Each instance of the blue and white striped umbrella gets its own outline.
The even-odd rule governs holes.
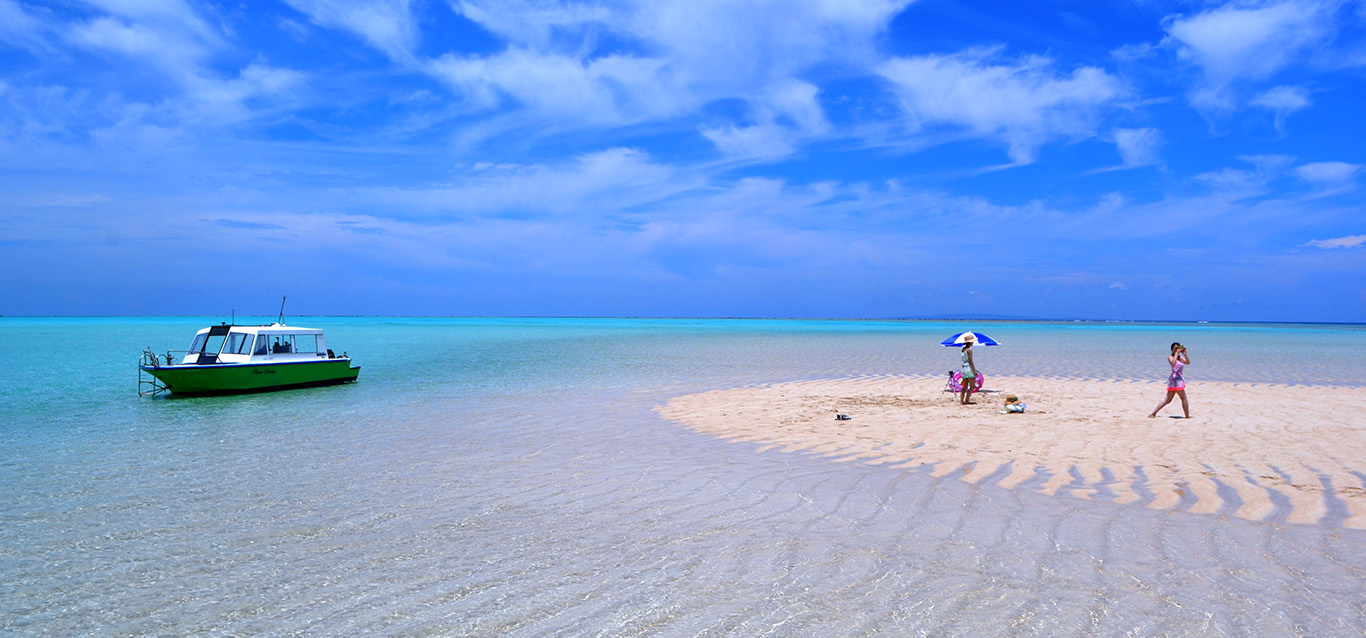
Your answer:
[[[961,347],[967,339],[967,335],[972,335],[975,340],[977,345],[988,346],[996,346],[1001,345],[996,341],[987,335],[980,333],[971,331],[967,331],[955,335],[940,343],[947,347]]]

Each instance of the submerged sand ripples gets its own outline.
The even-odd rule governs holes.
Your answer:
[[[872,376],[769,384],[676,397],[660,408],[661,415],[699,431],[791,451],[804,451],[846,461],[928,468],[937,477],[955,475],[966,481],[1085,498],[1103,497],[1121,503],[1141,502],[1154,509],[1176,509],[1205,514],[1227,514],[1246,519],[1366,527],[1366,429],[1355,426],[1354,410],[1366,403],[1366,388],[1203,383],[1191,387],[1192,420],[1166,418],[1181,411],[1176,401],[1158,419],[1145,418],[1164,393],[1160,383],[1024,377],[993,377],[987,387],[1017,394],[1030,407],[1026,415],[1001,415],[1001,393],[978,395],[978,405],[959,406],[937,378]],[[837,413],[849,414],[851,421],[835,420]]]
[[[854,324],[816,330],[806,322],[687,327],[627,324],[603,330],[577,322],[456,321],[347,322],[352,352],[371,352],[360,384],[241,397],[143,401],[131,395],[124,354],[144,348],[144,321],[112,331],[107,320],[84,321],[77,330],[6,323],[0,353],[60,345],[57,359],[14,356],[0,459],[0,635],[705,636],[1365,636],[1366,532],[1339,527],[1351,517],[1349,500],[1337,495],[1353,474],[1304,472],[1362,456],[1335,443],[1240,467],[1219,459],[1243,453],[1232,441],[1191,468],[1216,473],[1199,493],[1219,497],[1222,516],[1186,514],[1202,501],[1187,487],[1166,511],[1112,502],[1156,503],[1171,480],[1160,466],[1133,464],[1133,456],[1160,454],[1177,434],[1111,450],[1095,441],[1062,441],[1026,457],[983,426],[1040,431],[1047,419],[1064,416],[1043,386],[1009,387],[1031,402],[1026,417],[998,417],[988,405],[931,422],[953,439],[901,430],[869,439],[876,412],[950,414],[941,379],[889,376],[909,370],[942,374],[958,355],[935,345],[950,329]],[[1209,378],[1357,383],[1363,376],[1355,333],[1338,329],[1276,329],[1277,346],[1261,359],[1241,327],[1200,330],[1194,422],[1151,422],[1089,395],[1084,407],[1120,410],[1126,427],[1217,428],[1215,412],[1286,417],[1266,428],[1277,437],[1319,436],[1294,417],[1301,408],[1218,407]],[[738,444],[658,419],[652,409],[672,396],[774,381],[853,375],[853,382],[887,390],[803,389],[836,400],[856,396],[842,440],[822,449],[848,463],[775,448],[815,449],[820,437]],[[987,330],[1010,345],[983,351],[978,362],[996,382],[1008,375],[1105,374],[1126,378],[1165,378],[1160,352],[1172,338],[1167,327],[1111,329],[997,326]],[[1277,489],[1265,489],[1264,523],[1232,517],[1246,506],[1236,482],[1332,485],[1316,515]],[[76,387],[46,375],[54,360],[84,362]],[[1144,415],[1158,396],[1133,383],[1122,391]],[[1318,352],[1290,342],[1302,331],[1331,346]],[[755,441],[778,435],[760,413]],[[1280,525],[1301,510],[1320,525]],[[957,461],[969,445],[985,450],[969,462]],[[1110,454],[1128,463],[1075,461]],[[941,462],[922,466],[913,459],[934,452]],[[1333,389],[1329,403],[1357,401]],[[1259,385],[1260,400],[1281,390]]]
[[[295,427],[166,423],[157,430],[159,454],[133,459],[125,445],[146,443],[131,434],[52,466],[81,494],[18,490],[0,532],[0,629],[7,635],[734,636],[1351,635],[1365,630],[1359,591],[1366,564],[1362,533],[1319,526],[1278,526],[1155,511],[995,487],[1014,470],[1005,465],[973,484],[924,471],[855,463],[832,463],[803,454],[759,453],[652,418],[651,408],[667,395],[609,393],[538,398],[485,397],[479,402],[400,406],[389,420],[338,420]],[[868,399],[853,415],[864,424],[878,400]],[[1019,485],[1036,489],[1053,476],[1039,472]],[[905,384],[896,377],[866,377],[859,384]],[[858,448],[830,449],[860,459]]]

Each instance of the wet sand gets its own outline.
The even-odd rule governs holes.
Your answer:
[[[1366,530],[1366,388],[1199,382],[1189,387],[1192,419],[1182,419],[1178,397],[1155,418],[1146,417],[1166,392],[1160,383],[1021,377],[991,377],[975,405],[960,405],[939,377],[878,377],[801,381],[713,391],[677,397],[658,408],[661,415],[694,430],[729,439],[766,443],[760,448],[816,453],[843,461],[929,468],[936,477],[958,473],[964,481],[1087,498],[1108,498],[1120,503],[1141,502],[1152,508],[1311,524],[1321,522]],[[1025,414],[1001,414],[1005,394],[1015,394],[1028,406]]]

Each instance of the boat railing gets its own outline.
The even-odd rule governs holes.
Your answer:
[[[154,364],[153,367],[168,366],[173,365],[184,360],[184,358],[190,354],[190,350],[167,350],[164,356],[164,363]],[[155,359],[156,354],[153,354],[153,358]]]
[[[146,372],[146,368],[156,368],[161,367],[158,356],[149,346],[141,353],[138,364],[138,390],[139,396],[155,396],[168,390],[156,377]],[[170,365],[171,355],[168,351],[167,356],[167,365]]]
[[[139,396],[154,396],[167,391],[167,387],[154,376],[149,373],[148,369],[173,366],[191,352],[187,350],[167,350],[164,355],[155,354],[149,346],[141,353],[138,363]]]

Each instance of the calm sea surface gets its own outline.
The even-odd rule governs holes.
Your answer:
[[[840,463],[703,437],[661,420],[651,410],[671,396],[709,389],[815,377],[945,373],[957,363],[956,351],[935,345],[965,325],[927,322],[296,318],[290,324],[326,328],[330,348],[348,351],[363,367],[358,384],[253,395],[183,399],[138,397],[135,363],[141,349],[185,349],[195,330],[222,318],[0,319],[0,635],[743,636],[1358,636],[1366,634],[1366,533],[1335,527],[1258,522],[969,485],[917,471]],[[983,323],[971,325],[1006,344],[977,353],[985,373],[1164,380],[1167,345],[1178,339],[1190,347],[1193,403],[1201,380],[1360,385],[1366,380],[1366,328],[1354,326]],[[1366,427],[1364,411],[1341,416]]]

